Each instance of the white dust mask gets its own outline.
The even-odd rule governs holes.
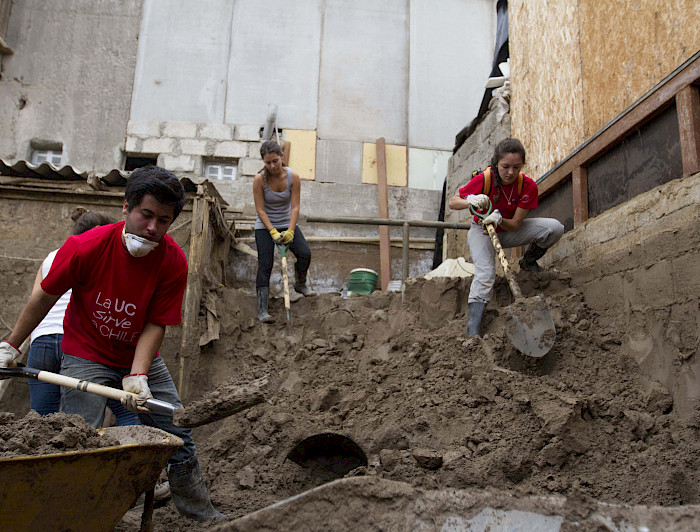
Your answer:
[[[138,236],[125,231],[125,225],[122,234],[128,252],[134,257],[142,257],[146,255],[156,247],[157,247],[158,243]]]

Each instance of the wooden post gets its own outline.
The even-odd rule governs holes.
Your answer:
[[[690,84],[678,92],[676,96],[676,103],[678,118],[682,159],[683,175],[689,175],[700,171],[700,90],[697,86]]]
[[[588,218],[588,202],[587,179],[587,168],[582,166],[578,166],[573,169],[572,176],[573,196],[574,226],[576,227],[585,222]]]
[[[283,154],[282,158],[285,166],[289,164],[291,149],[291,142],[289,141],[285,141],[282,146]]]
[[[197,185],[197,194],[193,201],[193,204],[187,285],[184,299],[180,361],[178,387],[180,396],[183,401],[186,395],[185,382],[186,367],[189,357],[198,353],[199,349],[199,332],[198,319],[202,296],[202,283],[207,256],[208,243],[210,236],[209,211],[209,203],[202,185]]]
[[[386,164],[386,159],[385,140],[383,137],[376,140],[377,168],[378,206],[378,218],[389,219],[388,212],[387,171]],[[390,228],[387,226],[379,226],[380,252],[380,271],[381,287],[382,291],[386,291],[391,278],[391,259],[390,236]]]

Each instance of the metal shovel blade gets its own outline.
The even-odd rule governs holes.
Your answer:
[[[542,357],[550,351],[556,339],[556,332],[552,317],[544,302],[540,297],[535,297],[516,300],[508,309],[510,316],[506,324],[506,333],[511,342],[517,350],[526,355],[537,358]]]

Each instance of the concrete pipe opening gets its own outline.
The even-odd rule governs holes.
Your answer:
[[[312,476],[316,477],[322,482],[329,482],[343,477],[349,472],[359,467],[366,467],[368,463],[366,455],[359,445],[350,438],[339,434],[329,433],[322,433],[306,438],[294,446],[287,458],[306,470]]]

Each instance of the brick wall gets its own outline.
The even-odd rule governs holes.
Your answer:
[[[205,158],[238,160],[238,175],[252,177],[264,166],[259,154],[261,125],[208,124],[187,122],[128,121],[125,149],[128,156],[157,155],[157,164],[180,175],[202,176],[204,171],[203,162]]]

